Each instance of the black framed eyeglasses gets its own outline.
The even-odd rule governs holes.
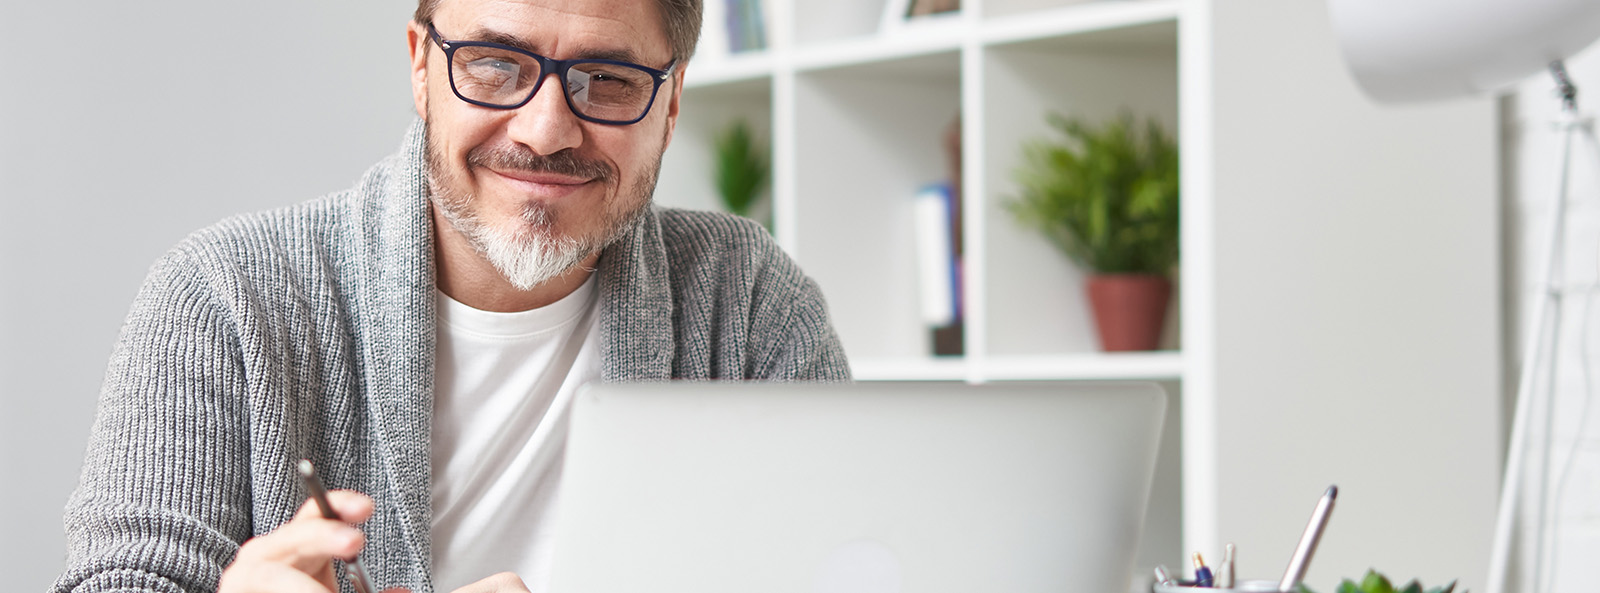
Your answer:
[[[429,35],[445,54],[452,89],[458,98],[472,104],[495,109],[516,109],[526,104],[540,88],[547,75],[553,73],[562,81],[566,102],[573,113],[584,120],[608,125],[628,125],[642,120],[649,111],[662,83],[669,79],[676,63],[669,64],[665,71],[623,61],[602,59],[555,60],[518,48],[494,42],[445,40],[430,23]]]

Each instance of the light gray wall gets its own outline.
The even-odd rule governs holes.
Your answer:
[[[6,64],[0,76],[0,394],[0,572],[9,590],[43,590],[60,570],[65,552],[60,512],[75,482],[103,371],[120,323],[150,263],[184,235],[230,214],[290,204],[347,187],[371,164],[397,147],[411,114],[404,26],[415,4],[408,0],[298,0],[259,2],[90,0],[85,2],[9,2],[0,48]]]
[[[1339,56],[1324,1],[1216,0],[1214,8],[1217,417],[1220,485],[1218,517],[1222,540],[1238,542],[1240,575],[1279,577],[1318,497],[1330,483],[1341,486],[1339,501],[1305,582],[1320,591],[1331,591],[1341,578],[1359,578],[1370,566],[1398,578],[1438,585],[1458,578],[1463,589],[1483,591],[1497,494],[1501,387],[1498,200],[1498,134],[1494,101],[1482,98],[1419,106],[1377,106],[1359,92]]]

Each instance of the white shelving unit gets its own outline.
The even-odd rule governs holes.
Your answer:
[[[1484,445],[1496,422],[1498,333],[1453,331],[1498,320],[1492,247],[1496,246],[1494,180],[1468,172],[1494,169],[1494,111],[1487,103],[1382,113],[1362,100],[1338,62],[1322,3],[1234,0],[963,0],[961,12],[880,30],[883,0],[769,0],[768,50],[734,56],[700,55],[688,67],[683,109],[655,196],[664,205],[717,209],[710,158],[713,135],[736,118],[746,119],[772,145],[774,230],[780,244],[821,284],[858,380],[1033,381],[1150,380],[1162,382],[1175,397],[1140,562],[1181,567],[1189,550],[1218,554],[1224,541],[1239,542],[1243,576],[1276,578],[1316,494],[1335,480],[1347,491],[1384,490],[1382,503],[1354,502],[1350,520],[1374,532],[1414,525],[1413,540],[1429,542],[1426,556],[1380,542],[1326,539],[1309,582],[1321,589],[1372,566],[1441,583],[1459,577],[1471,586],[1487,532],[1437,533],[1475,520],[1478,507],[1492,514],[1493,446]],[[1161,120],[1178,138],[1183,159],[1181,271],[1164,352],[1098,353],[1080,273],[1042,238],[1017,226],[1003,209],[1024,142],[1046,135],[1046,112],[1104,118],[1125,110]],[[928,332],[918,319],[910,205],[918,187],[949,179],[942,137],[959,116],[962,147],[965,355],[931,357]],[[1309,439],[1321,422],[1370,417],[1376,409],[1395,424],[1428,425],[1429,461]],[[1425,268],[1427,298],[1371,299],[1373,278],[1403,278]],[[1442,427],[1433,422],[1439,403],[1418,400],[1423,384],[1471,400]],[[1441,506],[1432,485],[1462,482],[1490,493]],[[1421,349],[1401,347],[1437,335],[1450,335]],[[1372,229],[1425,229],[1419,234],[1368,232]],[[1414,484],[1413,492],[1392,492],[1395,482]]]
[[[740,117],[773,142],[775,228],[780,243],[823,285],[844,343],[860,378],[952,380],[1182,378],[1181,357],[1175,353],[1097,355],[1079,273],[1039,236],[1019,231],[999,204],[1014,189],[1009,179],[1023,141],[1040,136],[1047,111],[1101,117],[1126,109],[1161,119],[1177,132],[1177,1],[1167,0],[1087,4],[989,1],[997,16],[984,19],[970,1],[965,12],[925,18],[880,34],[880,3],[837,0],[832,2],[776,2],[772,14],[792,14],[795,27],[772,30],[773,48],[730,56],[701,56],[689,67],[684,112],[664,165],[659,200],[670,205],[715,208],[708,155],[716,130]],[[917,318],[909,200],[920,186],[949,179],[942,137],[960,116],[963,134],[966,277],[966,355],[956,359],[933,359],[924,327]]]

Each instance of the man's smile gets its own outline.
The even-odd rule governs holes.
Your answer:
[[[505,169],[483,168],[499,181],[511,187],[519,193],[530,197],[551,199],[560,198],[593,184],[597,179],[546,172],[532,172],[514,169]]]

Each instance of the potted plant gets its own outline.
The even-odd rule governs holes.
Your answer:
[[[764,151],[756,145],[748,126],[744,120],[736,120],[715,137],[715,165],[714,180],[725,209],[735,214],[760,221],[765,226],[770,228],[767,216],[756,216],[757,201],[766,182],[770,164]]]
[[[1172,285],[1169,277],[1179,258],[1179,153],[1175,143],[1155,120],[1137,121],[1132,114],[1126,113],[1101,125],[1053,114],[1046,119],[1064,139],[1034,141],[1024,146],[1024,162],[1014,173],[1020,192],[1005,205],[1019,222],[1040,232],[1089,274],[1088,291],[1102,347],[1106,351],[1149,350],[1158,347]]]
[[[1345,578],[1336,589],[1337,593],[1452,593],[1456,583],[1453,581],[1445,586],[1426,589],[1415,579],[1403,587],[1397,588],[1383,575],[1370,568],[1359,583]],[[1303,584],[1299,587],[1299,593],[1315,593]]]

